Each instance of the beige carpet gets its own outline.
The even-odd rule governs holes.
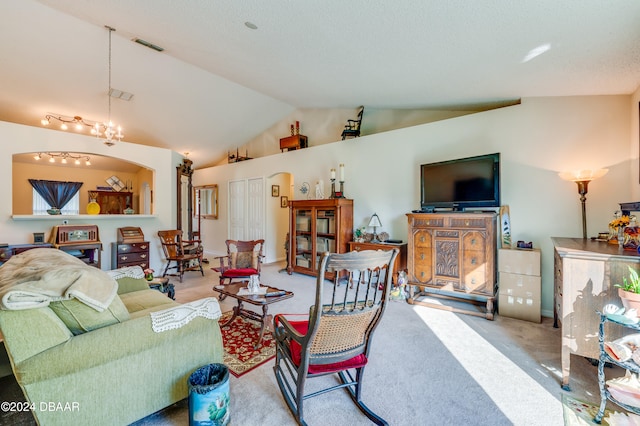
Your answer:
[[[571,356],[571,393],[560,389],[560,330],[553,328],[550,318],[539,324],[497,316],[495,321],[394,301],[390,303],[374,338],[370,363],[365,372],[363,399],[368,406],[382,416],[392,425],[560,425],[564,424],[563,395],[582,402],[597,405],[600,401],[597,383],[597,369],[583,358]],[[271,360],[240,377],[230,377],[231,401],[231,422],[235,425],[296,425],[277,388]],[[366,425],[371,424],[352,404],[346,392],[336,391],[306,401],[306,419],[310,425]],[[304,313],[313,302],[315,278],[297,274],[279,273],[282,263],[264,266],[263,282],[295,292],[295,297],[269,306],[269,313]],[[204,279],[199,273],[187,273],[183,283],[176,283],[176,300],[184,302],[212,295],[212,285],[217,283],[217,274],[207,269]],[[184,401],[140,420],[136,425],[188,425],[188,406]],[[236,302],[228,298],[220,303],[223,311],[229,311]],[[318,387],[317,381],[333,381],[332,377],[310,380],[311,390]],[[5,400],[4,387],[0,386],[0,400]],[[607,369],[607,374],[616,374],[615,369]]]
[[[392,425],[563,425],[562,395],[568,393],[560,389],[560,331],[553,328],[550,318],[538,324],[497,316],[495,321],[423,307],[409,305],[402,301],[389,302],[385,316],[375,334],[370,364],[365,372],[363,400]],[[231,377],[231,422],[237,425],[296,425],[277,388],[270,361],[239,378]],[[345,392],[334,392],[306,401],[305,418],[310,425],[367,425],[371,423],[352,404]],[[304,313],[313,302],[315,278],[297,274],[278,273],[283,264],[264,266],[263,281],[273,286],[293,291],[294,298],[269,306],[269,313]],[[572,396],[585,401],[599,402],[596,368],[582,358],[572,356]],[[212,272],[203,280],[192,275],[178,291],[177,300],[184,301],[208,295],[217,275]],[[180,425],[187,419],[185,405],[178,405],[138,423],[147,424]],[[225,311],[232,308],[234,301],[224,300],[221,307]],[[332,381],[331,376],[317,380]],[[312,389],[321,387],[311,381]]]

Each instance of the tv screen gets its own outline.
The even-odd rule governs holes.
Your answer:
[[[478,156],[421,165],[421,211],[433,211],[437,209],[449,209],[460,211],[470,207],[500,207],[500,153]]]

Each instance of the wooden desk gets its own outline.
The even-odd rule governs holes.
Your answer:
[[[570,361],[571,354],[598,359],[599,353],[598,331],[600,318],[596,311],[611,303],[623,307],[614,285],[622,282],[623,277],[627,277],[629,273],[628,267],[640,268],[640,255],[635,251],[624,251],[616,245],[579,238],[552,238],[554,246],[554,326],[560,326],[562,331],[561,361],[562,365],[562,388],[569,391]],[[613,327],[607,323],[605,330],[608,340],[614,340],[630,332],[620,327]]]
[[[395,248],[399,249],[398,255],[396,258],[393,270],[393,280],[394,284],[397,283],[398,272],[403,270],[406,271],[407,267],[407,243],[384,243],[362,242],[356,242],[352,241],[348,243],[349,251],[374,250],[391,250]]]
[[[4,264],[8,260],[13,256],[21,253],[27,250],[38,248],[51,248],[54,246],[49,243],[34,243],[32,244],[21,244],[9,245],[5,247],[0,247],[0,265]]]
[[[53,227],[49,237],[49,241],[55,248],[65,251],[81,260],[87,264],[101,269],[101,257],[102,245],[99,238],[99,230],[97,225],[57,225]]]

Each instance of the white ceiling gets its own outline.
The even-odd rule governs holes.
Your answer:
[[[299,108],[370,108],[453,109],[513,101],[523,97],[613,94],[629,94],[640,86],[640,1],[634,0],[547,0],[523,1],[501,0],[396,0],[392,1],[360,0],[215,0],[0,0],[0,120],[38,126],[44,113],[52,112],[102,121],[108,116],[108,31],[105,24],[115,28],[112,43],[112,87],[135,94],[132,101],[112,100],[112,119],[125,128],[125,140],[189,153],[197,168],[214,163]],[[136,36],[166,49],[161,54],[131,41]],[[526,62],[527,54],[537,49],[542,53]],[[246,21],[256,24],[257,30],[246,28]]]

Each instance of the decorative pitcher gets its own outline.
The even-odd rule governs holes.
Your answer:
[[[248,287],[248,291],[253,294],[258,294],[260,290],[259,276],[257,275],[251,275],[249,278]]]

